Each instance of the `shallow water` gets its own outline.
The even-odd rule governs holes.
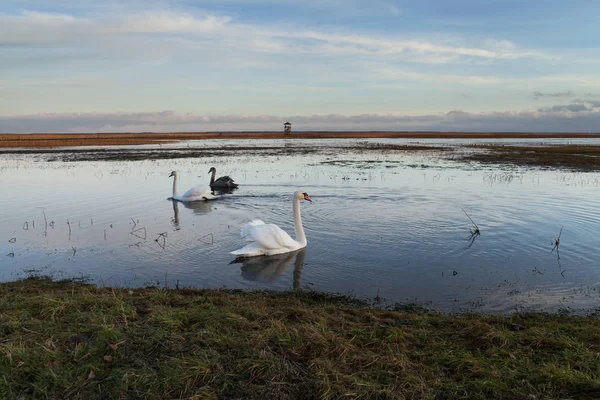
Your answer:
[[[481,168],[438,157],[431,153],[342,152],[259,157],[247,151],[237,156],[149,161],[91,162],[48,162],[36,155],[0,155],[0,211],[0,280],[13,280],[32,270],[58,277],[89,276],[98,284],[128,286],[155,284],[175,286],[289,289],[305,287],[393,302],[417,301],[440,311],[509,312],[515,310],[597,309],[600,301],[600,174],[486,166]],[[277,224],[293,236],[291,194],[302,187],[315,202],[302,204],[302,216],[309,244],[303,252],[230,264],[234,257],[228,252],[243,246],[238,229],[251,218]],[[170,202],[172,181],[168,176],[172,169],[181,170],[180,191],[207,181],[209,167],[215,166],[219,175],[230,174],[240,185],[240,189],[213,202],[188,205]],[[384,143],[462,144],[459,140],[451,141],[388,139]],[[469,242],[471,222],[462,209],[478,224],[482,234]],[[560,257],[550,249],[562,226]],[[334,142],[355,145],[357,141],[326,141],[310,143],[316,146],[331,146]],[[220,145],[218,140],[190,146]],[[254,140],[251,145],[265,145]]]

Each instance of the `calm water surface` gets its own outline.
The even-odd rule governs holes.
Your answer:
[[[402,153],[346,152],[281,156],[257,156],[247,151],[235,156],[151,161],[89,162],[47,162],[43,156],[0,154],[0,252],[0,279],[6,281],[25,276],[30,269],[59,277],[88,276],[99,284],[127,286],[154,284],[179,286],[288,289],[300,287],[381,299],[387,303],[416,301],[442,311],[510,312],[516,310],[598,309],[600,301],[600,174],[499,167],[483,167],[442,159],[430,153]],[[238,229],[250,219],[259,218],[278,225],[293,235],[291,194],[301,187],[312,197],[314,204],[302,203],[302,215],[308,242],[306,251],[234,264],[229,252],[243,246]],[[208,180],[207,170],[214,165],[219,175],[230,174],[240,185],[240,189],[211,203],[180,204],[169,201],[172,183],[169,173],[175,169],[181,171],[180,192]],[[482,234],[469,243],[471,224],[463,208],[479,226]],[[560,257],[550,249],[562,226]],[[381,140],[388,143],[441,143],[441,141]],[[220,145],[218,141],[190,142],[190,146]],[[508,142],[544,145],[547,140]],[[318,141],[310,145],[329,146],[336,141]]]

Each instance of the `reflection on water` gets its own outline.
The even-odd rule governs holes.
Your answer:
[[[103,284],[138,286],[164,280],[184,286],[288,289],[299,286],[372,298],[378,296],[389,301],[419,301],[443,311],[469,310],[504,313],[518,309],[598,308],[600,298],[600,174],[490,167],[480,170],[473,164],[463,164],[429,154],[394,152],[366,152],[257,156],[245,150],[234,156],[209,156],[198,159],[104,162],[44,162],[34,155],[0,155],[0,211],[0,280],[13,280],[31,269],[64,277],[86,275]],[[310,193],[314,204],[301,210],[308,243],[306,250],[270,258],[256,258],[232,265],[230,251],[241,248],[240,227],[256,217],[292,233],[291,194],[299,188]],[[214,165],[220,173],[234,177],[240,188],[213,201],[186,203],[164,201],[172,193],[172,184],[164,179],[170,170],[181,170],[182,188],[207,183],[196,175]],[[551,249],[563,226],[560,242],[560,259]],[[477,225],[480,235],[471,235]]]
[[[223,195],[232,194],[239,188],[214,188],[212,192],[216,195]]]
[[[293,288],[296,289],[300,288],[300,282],[306,255],[306,248],[291,252],[272,256],[262,256],[236,259],[231,263],[242,263],[241,274],[243,278],[250,281],[273,282],[283,274],[287,272],[291,264],[294,263],[293,280]]]
[[[179,222],[179,205],[181,204],[186,208],[192,210],[196,214],[204,214],[209,213],[212,209],[212,205],[213,201],[204,201],[182,202],[175,200],[169,199],[172,203],[174,213],[173,222],[173,226],[178,230],[180,229]]]

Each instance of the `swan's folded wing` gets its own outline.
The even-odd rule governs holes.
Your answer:
[[[223,176],[215,180],[215,183],[223,183],[234,182],[234,180],[228,176]]]
[[[199,198],[205,197],[208,199],[214,198],[214,195],[212,193],[212,189],[207,185],[198,185],[188,190],[183,196],[183,197],[188,198],[196,198],[201,199]]]
[[[254,242],[255,240],[252,236],[250,232],[251,228],[257,225],[262,225],[266,224],[261,220],[259,219],[255,219],[244,225],[240,230],[240,234],[243,240],[250,242]]]
[[[298,246],[297,242],[293,239],[284,231],[276,225],[272,224],[263,224],[247,225],[247,235],[250,240],[252,240],[264,248],[271,250],[285,248],[294,248]]]

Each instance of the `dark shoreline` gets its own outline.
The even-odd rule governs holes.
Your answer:
[[[464,139],[517,138],[600,138],[600,133],[545,133],[511,132],[437,132],[431,131],[415,132],[403,131],[399,132],[385,131],[346,132],[338,131],[321,132],[313,131],[305,132],[294,132],[290,135],[285,135],[281,132],[191,132],[169,133],[135,133],[59,134],[47,133],[9,134],[11,133],[0,134],[0,148],[15,147],[41,147],[82,146],[98,146],[152,144],[166,143],[187,140],[226,139],[230,140],[259,139],[365,139],[374,138],[455,139],[460,138]]]

